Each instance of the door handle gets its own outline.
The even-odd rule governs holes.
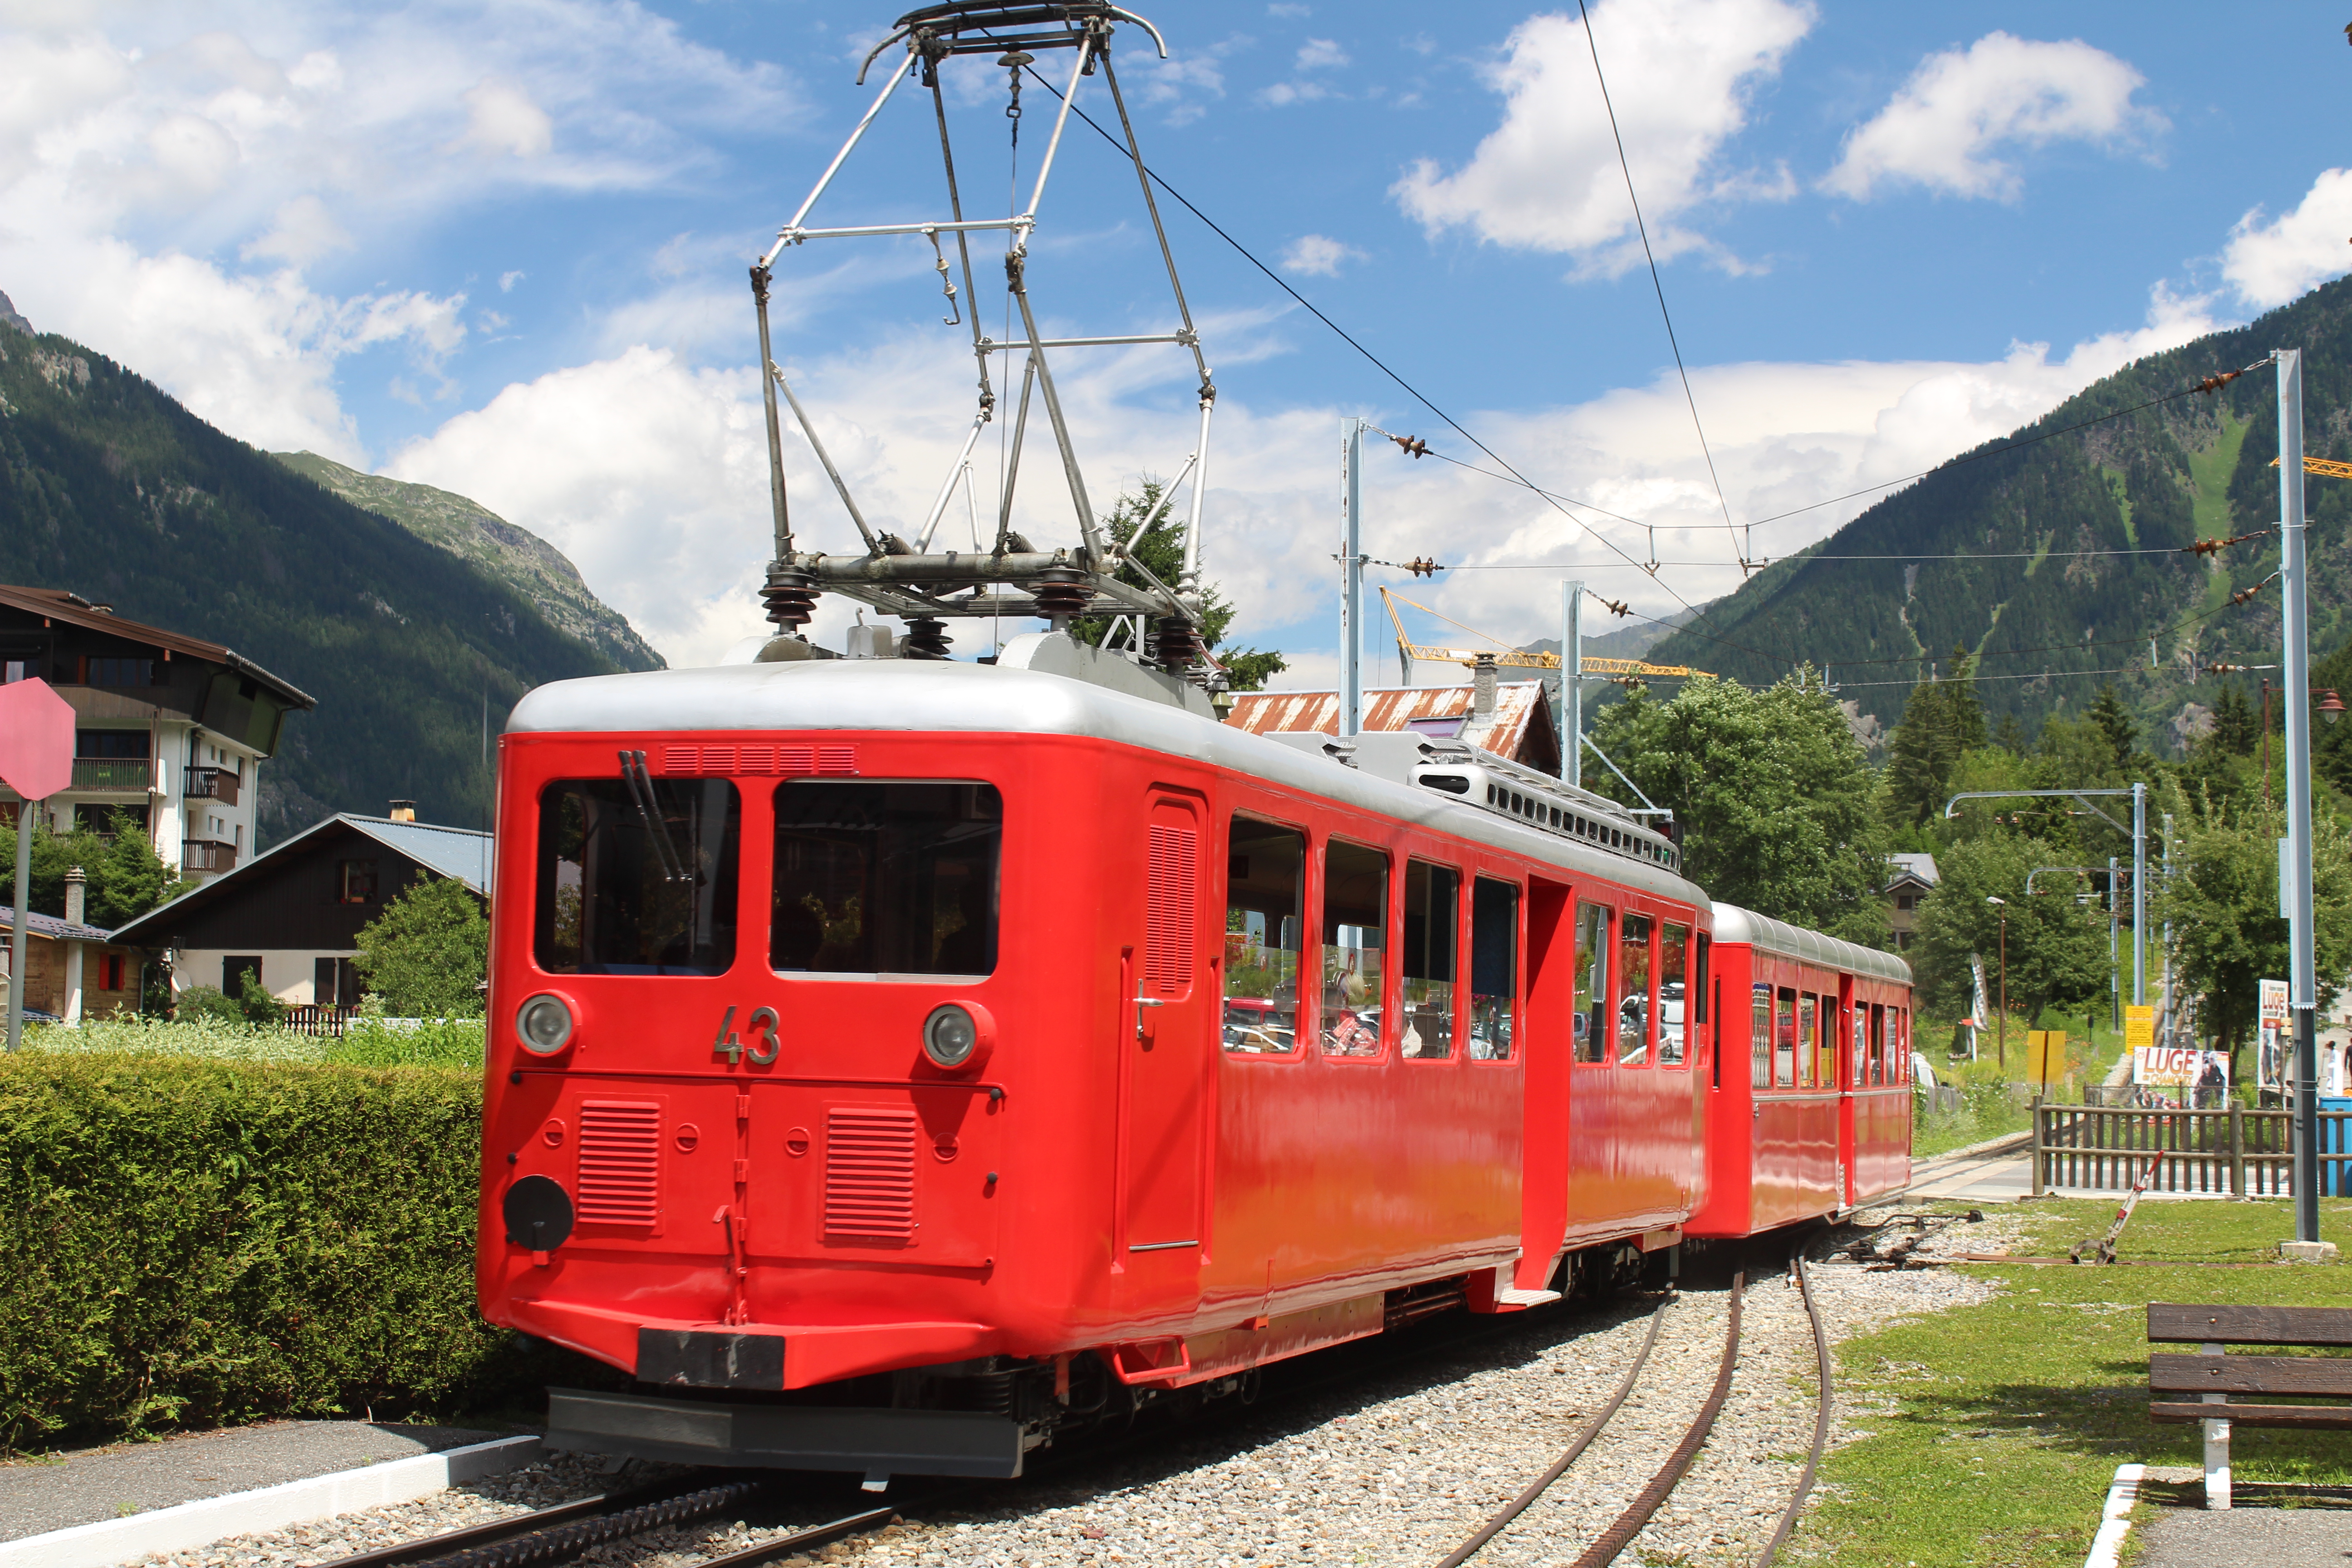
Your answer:
[[[1136,1014],[1135,1037],[1139,1041],[1144,1038],[1144,1009],[1167,1005],[1165,999],[1155,999],[1139,995],[1134,1000]]]

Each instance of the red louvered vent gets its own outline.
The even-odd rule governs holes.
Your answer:
[[[828,1110],[823,1226],[827,1240],[909,1243],[916,1230],[914,1190],[919,1120],[913,1110],[885,1107],[842,1107]]]
[[[851,776],[857,774],[856,748],[717,744],[703,746],[673,744],[663,747],[659,752],[660,771],[666,775],[681,776],[740,774],[795,776],[817,773]]]
[[[1154,824],[1150,828],[1144,977],[1148,986],[1167,995],[1181,993],[1189,983],[1194,962],[1195,921],[1193,911],[1197,866],[1197,833],[1191,829]]]
[[[659,1106],[656,1102],[589,1100],[581,1102],[577,1190],[578,1217],[581,1222],[652,1226],[658,1217],[659,1157]]]

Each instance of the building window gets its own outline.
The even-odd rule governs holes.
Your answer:
[[[257,955],[229,955],[223,958],[222,991],[229,997],[237,998],[242,996],[244,977],[249,973],[257,986],[262,985],[262,959]]]
[[[321,1006],[355,1007],[359,1000],[359,980],[352,959],[320,956],[314,960],[313,1004]]]
[[[340,901],[346,903],[366,903],[376,898],[378,889],[377,862],[373,859],[352,859],[340,862]]]
[[[110,840],[116,832],[116,818],[121,817],[131,828],[143,834],[148,826],[149,808],[146,803],[128,804],[109,802],[76,803],[72,809],[74,826],[77,830],[92,832]]]
[[[84,684],[119,688],[145,687],[153,685],[154,660],[147,658],[94,657],[84,659]]]
[[[1896,895],[1895,904],[1896,910],[1907,911],[1915,909],[1916,897],[1909,892]]]
[[[83,759],[147,759],[150,755],[151,732],[142,730],[82,730],[76,732],[76,757]]]
[[[124,974],[125,962],[122,955],[110,952],[102,957],[102,991],[117,994],[124,989]]]

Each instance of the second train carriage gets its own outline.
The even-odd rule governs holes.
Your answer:
[[[564,681],[527,697],[505,740],[478,1284],[488,1316],[632,1373],[630,1394],[555,1395],[551,1442],[649,1457],[895,1473],[1018,1474],[1025,1451],[1101,1414],[1179,1389],[1229,1393],[1248,1369],[1455,1303],[1496,1312],[1553,1299],[1571,1255],[1606,1258],[1674,1245],[1696,1219],[1726,1236],[1842,1206],[1878,1174],[1837,1173],[1819,1118],[1769,1142],[1770,1174],[1757,1181],[1718,1131],[1743,1083],[1717,1042],[1748,1037],[1723,1001],[1780,959],[1746,924],[1735,974],[1720,958],[1731,938],[1667,840],[1609,803],[1461,745],[1407,735],[1257,738],[1177,705],[1024,669],[886,659],[761,664]],[[1901,965],[1818,950],[1802,994],[1879,1004]],[[1865,1149],[1892,1124],[1858,1110],[1850,1120]]]

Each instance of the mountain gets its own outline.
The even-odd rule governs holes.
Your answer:
[[[595,599],[571,562],[546,541],[502,519],[469,499],[435,488],[363,473],[308,451],[272,454],[278,461],[356,506],[391,519],[421,538],[470,562],[489,577],[510,584],[527,595],[551,626],[604,655],[625,670],[665,668],[663,659],[641,639],[625,617]]]
[[[2252,365],[2277,346],[2303,350],[2306,455],[2352,459],[2352,279],[2329,284],[2248,324],[2135,363],[2067,400],[2038,422],[1960,457],[1874,506],[1817,546],[1766,568],[1645,657],[1711,668],[1751,684],[1775,680],[1801,661],[1829,668],[1842,698],[1887,726],[1898,720],[1911,686],[1963,647],[1979,656],[1978,691],[1992,721],[2015,713],[2030,737],[2051,713],[2079,716],[2103,682],[2113,681],[2140,724],[2141,743],[2167,752],[2201,725],[2221,685],[2205,664],[2277,664],[2282,615],[2275,584],[2234,606],[2232,593],[2260,586],[2279,564],[2275,533],[2200,557],[2191,543],[2273,527],[2277,521],[2275,372],[2265,363],[2211,393],[2187,392],[2203,378]],[[2345,643],[2352,616],[2352,480],[2308,479],[2311,637],[2315,657]]]
[[[483,740],[528,689],[552,680],[658,663],[635,638],[585,593],[568,563],[519,547],[471,548],[451,497],[446,546],[342,497],[206,424],[137,374],[59,335],[29,335],[0,301],[0,582],[66,588],[111,603],[124,616],[219,641],[316,697],[317,710],[289,718],[279,754],[261,772],[261,837],[270,841],[338,809],[380,814],[391,796],[415,797],[425,820],[471,826],[487,821],[490,793]],[[517,572],[510,554],[536,563]]]

